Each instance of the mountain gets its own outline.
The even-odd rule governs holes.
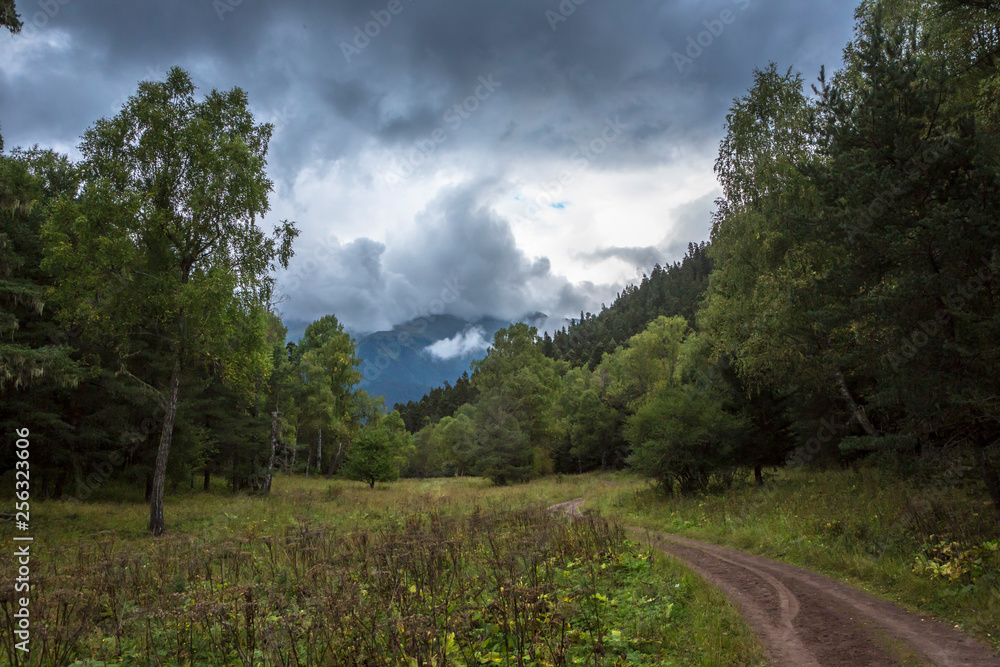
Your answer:
[[[357,356],[362,359],[361,370],[363,377],[360,387],[372,395],[384,395],[387,406],[419,399],[431,389],[446,381],[453,382],[469,369],[472,361],[483,357],[496,332],[511,323],[487,317],[472,322],[449,315],[433,315],[395,326],[391,331],[382,331],[360,337],[357,341]],[[532,319],[542,314],[533,314]]]

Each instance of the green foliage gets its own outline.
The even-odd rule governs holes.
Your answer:
[[[649,324],[645,330],[632,337],[625,346],[606,356],[597,371],[608,378],[608,393],[634,410],[640,406],[657,386],[672,381],[676,372],[681,347],[689,330],[687,322],[681,317],[666,318],[661,316]]]
[[[346,478],[366,482],[373,488],[377,482],[391,482],[399,478],[399,465],[410,457],[410,437],[398,412],[394,412],[364,425],[359,431],[349,449],[341,474]]]
[[[402,469],[407,477],[429,477],[460,476],[474,474],[480,469],[476,457],[478,450],[476,428],[477,421],[476,409],[473,405],[465,404],[453,416],[445,416],[436,424],[426,426],[413,435],[411,446],[411,456]]]
[[[632,447],[629,465],[657,481],[669,492],[677,482],[680,492],[703,490],[712,474],[723,474],[733,467],[732,440],[736,435],[738,420],[724,411],[721,397],[700,379],[701,364],[708,361],[698,358],[691,348],[699,348],[700,339],[691,333],[684,318],[660,317],[611,355],[606,355],[597,372],[606,383],[608,394],[619,404],[627,406],[628,414],[621,434]]]
[[[644,275],[639,285],[630,285],[617,295],[614,302],[597,314],[582,313],[579,319],[550,336],[546,332],[542,346],[543,352],[550,357],[570,362],[574,366],[589,366],[592,370],[600,363],[603,354],[613,352],[615,348],[646,328],[649,322],[661,316],[671,317],[681,316],[694,326],[696,311],[707,287],[713,264],[708,251],[708,245],[690,243],[683,259],[667,267],[655,265],[648,276]]]
[[[414,433],[428,424],[434,424],[446,417],[451,417],[461,406],[474,402],[478,395],[478,391],[471,381],[467,371],[453,385],[446,381],[443,386],[434,388],[418,401],[408,401],[405,405],[397,404],[394,408],[399,411],[410,432]]]
[[[950,582],[973,586],[985,576],[987,582],[996,582],[996,572],[1000,571],[1000,541],[994,539],[978,545],[964,546],[960,542],[943,540],[924,544],[921,549],[921,553],[916,556],[913,570],[915,574],[943,578]]]
[[[602,470],[621,467],[627,454],[621,433],[622,413],[607,403],[604,383],[600,372],[580,368],[569,370],[563,379],[558,405],[559,425],[569,446],[565,454],[569,460],[565,465],[571,469],[572,462],[576,462],[578,471],[599,466]]]
[[[727,119],[727,134],[721,146],[715,169],[724,193],[713,221],[711,253],[718,265],[712,275],[705,308],[699,316],[703,328],[709,329],[721,349],[733,355],[742,375],[756,386],[797,382],[812,389],[825,387],[832,373],[827,353],[831,334],[822,318],[836,294],[826,291],[832,286],[821,282],[836,256],[835,250],[823,251],[824,235],[819,235],[812,221],[815,191],[799,174],[799,162],[809,155],[811,137],[806,133],[809,104],[803,93],[801,76],[788,71],[783,74],[772,63],[768,69],[754,71],[754,88],[736,101]]]
[[[439,424],[437,430],[445,456],[454,469],[454,474],[460,476],[468,473],[475,468],[475,461],[474,457],[476,445],[475,436],[475,412],[470,405],[457,412],[455,416],[443,418]]]
[[[12,384],[13,389],[23,389],[39,383],[51,386],[75,386],[82,376],[80,364],[73,357],[67,336],[54,318],[46,293],[53,281],[40,267],[42,252],[40,229],[48,208],[62,198],[73,196],[79,184],[79,175],[67,158],[49,151],[35,150],[17,151],[11,156],[0,156],[0,293],[0,392]]]
[[[0,0],[0,26],[7,27],[11,33],[18,33],[23,25],[16,11],[14,0]],[[0,149],[2,149],[2,143],[0,143]]]
[[[35,149],[0,156],[0,429],[7,433],[26,426],[31,429],[36,449],[32,459],[33,488],[38,495],[59,494],[74,475],[86,479],[96,458],[109,448],[109,443],[95,442],[93,427],[98,424],[105,428],[119,419],[124,405],[128,403],[112,385],[106,394],[116,400],[111,406],[87,392],[88,385],[105,379],[81,348],[78,334],[58,321],[51,292],[53,277],[40,267],[43,251],[40,230],[49,209],[63,198],[74,195],[79,183],[78,171],[66,158],[51,151]],[[14,469],[13,448],[0,453],[0,468]]]
[[[1000,436],[993,390],[980,390],[1000,368],[995,342],[1000,330],[995,290],[990,288],[998,271],[996,210],[1000,200],[1000,138],[995,127],[975,120],[980,111],[964,86],[972,84],[969,78],[953,76],[953,67],[966,65],[968,55],[934,49],[942,31],[953,35],[954,25],[934,19],[919,25],[910,13],[897,19],[877,6],[861,17],[851,65],[870,84],[852,92],[849,105],[838,83],[824,89],[826,160],[809,171],[824,193],[823,217],[850,237],[849,256],[836,279],[849,289],[852,338],[860,346],[852,361],[869,369],[871,380],[865,390],[891,442],[904,435],[933,446],[969,445],[982,449],[993,448]],[[1000,485],[984,463],[984,479],[994,492],[1000,510]],[[875,202],[864,192],[881,192]]]
[[[803,96],[801,77],[772,67],[755,73],[754,87],[732,107],[716,167],[724,191],[713,227],[712,254],[717,263],[700,323],[732,359],[745,394],[785,396],[792,429],[806,445],[797,459],[817,461],[856,458],[874,450],[894,449],[911,453],[959,445],[975,449],[983,480],[1000,512],[1000,479],[992,462],[1000,437],[994,391],[985,388],[1000,369],[994,342],[1000,334],[993,282],[998,271],[996,213],[1000,188],[1000,136],[995,107],[983,102],[983,90],[993,90],[1000,70],[989,50],[997,41],[997,12],[960,3],[863,2],[857,13],[856,37],[846,51],[846,67],[829,80],[821,76],[814,101]],[[742,406],[780,428],[781,415],[767,415],[759,401],[742,401]]]
[[[720,400],[690,385],[661,387],[628,421],[625,428],[625,437],[633,446],[630,463],[639,472],[658,481],[668,493],[676,487],[682,494],[706,490],[712,475],[716,475],[727,482],[732,479],[735,456],[732,448],[745,426],[743,421],[725,411]]]
[[[515,414],[516,406],[504,395],[497,393],[489,393],[482,397],[477,405],[476,416],[476,442],[475,457],[477,461],[476,469],[477,473],[490,478],[494,483],[501,486],[511,483],[523,483],[530,479],[534,455],[529,434],[525,432]]]
[[[310,324],[298,345],[292,348],[290,357],[294,379],[293,389],[298,407],[299,433],[308,436],[316,445],[315,450],[310,446],[309,461],[314,460],[320,472],[339,466],[341,462],[336,455],[328,460],[321,448],[325,432],[329,451],[332,442],[340,452],[369,413],[377,413],[378,407],[370,404],[368,395],[354,389],[361,379],[358,368],[360,361],[356,356],[355,343],[334,315],[327,315]]]
[[[544,356],[537,342],[537,329],[520,322],[498,332],[485,358],[473,363],[473,383],[479,393],[476,409],[477,470],[500,484],[528,481],[534,465],[536,472],[543,472],[555,438],[554,400],[565,365]]]
[[[42,234],[46,254],[41,267],[56,275],[55,299],[62,319],[77,326],[85,336],[113,352],[116,371],[132,378],[153,396],[164,414],[152,483],[150,532],[163,532],[162,497],[179,402],[181,381],[187,368],[220,366],[221,376],[246,403],[252,403],[270,373],[271,355],[266,342],[265,310],[272,294],[274,269],[287,265],[296,231],[290,223],[281,223],[269,238],[256,224],[267,211],[271,183],[264,173],[271,126],[255,124],[244,91],[212,92],[203,101],[196,101],[189,75],[175,67],[164,82],[144,82],[114,118],[98,120],[85,134],[81,145],[83,186],[78,196],[65,197],[50,209]],[[149,353],[168,359],[166,374],[143,357]]]
[[[46,226],[46,265],[59,274],[59,289],[65,314],[86,327],[99,328],[104,336],[126,339],[135,328],[156,322],[173,346],[194,355],[224,348],[232,323],[218,318],[232,302],[247,312],[268,301],[273,285],[272,269],[287,264],[296,230],[285,222],[268,238],[255,222],[267,212],[271,183],[263,173],[271,126],[254,124],[245,94],[238,88],[223,94],[214,90],[203,102],[196,102],[189,75],[174,67],[164,83],[144,82],[115,118],[98,120],[85,134],[82,145],[84,186],[82,199],[54,212]],[[216,311],[204,306],[229,293]],[[181,326],[189,310],[191,327]]]

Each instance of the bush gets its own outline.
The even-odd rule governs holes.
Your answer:
[[[732,443],[737,441],[744,426],[742,420],[725,412],[720,401],[707,392],[701,391],[691,385],[662,388],[628,420],[625,431],[626,437],[634,448],[629,463],[639,472],[654,479],[669,493],[675,486],[683,494],[704,491],[714,474],[724,481],[732,479],[733,460]]]
[[[384,482],[395,481],[400,476],[396,460],[396,453],[391,433],[381,425],[363,427],[349,451],[341,472],[346,478],[366,482],[373,488],[376,482]]]

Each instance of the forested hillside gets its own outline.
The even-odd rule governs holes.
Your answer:
[[[357,344],[358,357],[363,361],[360,368],[363,378],[360,387],[371,394],[384,396],[387,405],[402,404],[416,399],[443,382],[453,380],[467,370],[472,360],[481,355],[485,345],[499,329],[507,326],[509,322],[487,317],[471,322],[457,317],[445,315],[427,315],[394,327],[391,331],[381,331],[359,337]],[[435,345],[451,347],[442,354],[435,354]],[[462,343],[475,342],[468,350],[459,349]]]
[[[611,352],[640,332],[656,317],[681,315],[695,327],[695,314],[707,288],[712,264],[706,243],[692,244],[683,259],[665,268],[655,264],[649,275],[644,275],[639,285],[629,285],[617,295],[611,306],[602,308],[600,314],[583,313],[553,334],[544,333],[541,342],[544,356],[569,362],[574,366],[588,365],[592,369],[598,365],[605,353]],[[435,423],[443,417],[450,416],[460,407],[475,398],[476,388],[468,383],[467,373],[453,385],[449,382],[432,390],[419,400],[396,406],[411,432],[415,432],[428,423]]]
[[[554,332],[551,337],[546,333],[543,337],[543,350],[546,356],[567,361],[576,366],[588,365],[591,369],[599,364],[604,353],[611,352],[644,329],[648,323],[660,316],[683,316],[692,326],[696,326],[695,316],[708,284],[712,261],[707,242],[698,244],[690,243],[687,252],[682,260],[666,267],[656,264],[638,285],[630,285],[618,294],[610,307],[604,307],[598,314],[582,313],[578,320],[571,321],[570,325]]]
[[[659,480],[666,490],[694,491],[728,483],[747,468],[761,480],[766,465],[836,464],[872,455],[942,484],[980,483],[1000,512],[1000,479],[997,475],[1000,319],[995,278],[1000,268],[1000,66],[1000,8],[991,3],[864,2],[857,11],[856,37],[845,51],[845,67],[809,88],[799,73],[773,64],[754,72],[754,86],[731,107],[715,169],[723,190],[714,219],[710,246],[693,246],[684,262],[651,275],[608,308],[548,337],[522,324],[498,333],[486,358],[474,364],[475,400],[417,432],[411,474],[485,473],[501,484],[547,473],[627,465]]]
[[[477,391],[466,371],[453,385],[447,381],[441,386],[434,388],[418,401],[409,401],[405,404],[396,404],[395,409],[399,411],[408,430],[413,434],[429,423],[435,423],[444,417],[453,415],[461,406],[474,401],[477,396]]]

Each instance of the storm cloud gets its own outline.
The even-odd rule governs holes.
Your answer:
[[[352,325],[359,331],[378,330],[431,314],[451,314],[471,320],[486,316],[512,320],[533,312],[572,313],[589,306],[593,300],[614,293],[614,285],[599,286],[587,281],[575,284],[552,272],[548,258],[528,256],[517,244],[509,222],[485,204],[497,186],[476,182],[445,189],[415,216],[415,224],[401,229],[388,245],[364,237],[343,243],[335,236],[302,239],[299,261],[278,278],[287,301],[281,305],[284,313],[291,321],[308,321],[314,312],[352,313]]]
[[[303,231],[291,268],[280,276],[284,300],[279,306],[289,322],[308,321],[332,311],[355,332],[386,328],[435,309],[463,317],[517,317],[537,310],[559,317],[592,309],[654,263],[677,260],[689,243],[708,239],[712,202],[719,192],[711,169],[728,105],[751,84],[753,66],[796,66],[810,79],[822,65],[836,66],[851,32],[853,7],[843,2],[638,0],[625,6],[603,0],[471,2],[419,0],[257,0],[20,2],[16,3],[26,26],[21,36],[0,35],[0,120],[7,146],[41,144],[73,155],[80,136],[96,119],[114,114],[140,80],[163,78],[173,64],[186,68],[202,92],[239,86],[247,91],[258,119],[275,124],[268,169],[276,184],[270,217],[295,220]]]

